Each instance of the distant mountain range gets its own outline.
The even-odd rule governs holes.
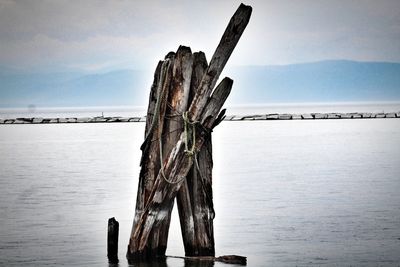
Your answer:
[[[39,107],[109,106],[114,106],[123,105],[128,106],[143,105],[152,81],[151,74],[146,74],[142,71],[126,70],[120,70],[111,72],[96,74],[88,74],[79,72],[45,73],[3,72],[0,70],[0,107],[26,107],[32,105]]]
[[[261,66],[245,67],[232,69],[232,76],[234,80],[234,85],[238,90],[233,91],[232,99],[236,104],[241,98],[244,102],[253,103],[286,102],[325,102],[364,101],[379,101],[400,100],[400,63],[365,62],[343,61],[323,61],[319,62],[298,64],[279,66]]]
[[[320,62],[275,66],[246,66],[227,69],[223,74],[234,79],[234,87],[229,100],[230,104],[317,102],[374,101],[400,101],[400,63],[337,61],[322,61]],[[104,73],[92,74],[78,72],[44,73],[29,73],[0,67],[0,107],[26,107],[30,105],[41,107],[104,106],[146,106],[153,75],[151,71],[120,70]]]

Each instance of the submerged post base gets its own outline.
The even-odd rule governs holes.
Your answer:
[[[126,257],[130,265],[131,264],[140,262],[157,261],[161,261],[165,260],[166,256],[165,257],[166,247],[164,246],[152,249],[145,247],[145,249],[141,251],[131,252],[130,251],[129,244],[127,252]]]

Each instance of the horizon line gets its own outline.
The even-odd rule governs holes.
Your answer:
[[[31,74],[38,73],[56,73],[77,72],[81,72],[87,74],[97,74],[106,73],[124,70],[137,71],[150,71],[153,69],[145,68],[135,68],[111,66],[110,67],[95,69],[97,70],[85,70],[87,69],[77,67],[59,66],[59,70],[54,70],[54,66],[30,67],[26,68],[13,66],[4,65],[0,64],[0,69],[4,69],[11,72],[15,71],[18,72],[23,72]],[[400,64],[400,61],[387,61],[375,60],[377,61],[369,60],[361,60],[347,59],[341,58],[343,59],[324,59],[312,61],[305,61],[289,63],[275,64],[257,64],[239,65],[235,65],[227,66],[227,69],[231,68],[250,67],[280,67],[296,65],[311,64],[329,62],[350,62],[354,63],[377,64]]]
[[[267,103],[251,103],[235,104],[224,106],[225,109],[232,108],[260,107],[266,107],[299,106],[323,106],[336,105],[340,106],[353,105],[378,105],[376,104],[385,105],[400,105],[400,100],[395,101],[344,101],[322,102],[285,102],[273,103],[275,102]],[[76,111],[83,110],[93,110],[97,111],[102,109],[107,110],[115,110],[120,111],[124,109],[131,110],[140,110],[147,109],[147,106],[139,106],[116,105],[112,106],[46,106],[34,107],[35,111],[46,110],[72,110]],[[25,107],[0,107],[0,114],[2,110],[3,111],[28,110],[33,108],[27,106]]]

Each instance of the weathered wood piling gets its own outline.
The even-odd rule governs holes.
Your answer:
[[[231,19],[209,64],[208,65],[203,52],[193,53],[188,47],[180,46],[176,53],[170,52],[157,66],[150,94],[146,120],[145,140],[141,147],[142,155],[135,214],[127,255],[129,261],[148,260],[165,256],[171,212],[175,196],[177,198],[182,234],[186,256],[207,256],[214,258],[215,253],[213,227],[214,212],[212,197],[212,159],[211,130],[224,119],[224,113],[221,109],[231,90],[233,82],[230,78],[224,78],[214,90],[214,88],[221,73],[249,21],[252,9],[248,6],[241,4]]]

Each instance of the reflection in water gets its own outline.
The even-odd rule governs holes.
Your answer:
[[[183,261],[183,265],[181,265],[182,261],[181,259],[169,259],[171,260],[168,264],[167,262],[167,258],[163,258],[165,259],[160,259],[148,262],[139,262],[131,263],[130,262],[129,267],[174,267],[178,266],[189,267],[213,267],[214,265],[214,261],[204,260],[192,260],[184,259]],[[109,267],[119,267],[119,264],[111,264],[110,262]],[[181,263],[177,263],[178,260]]]
[[[214,266],[214,261],[204,260],[189,260],[185,259],[184,262],[184,266],[187,267],[210,267]]]
[[[152,261],[140,262],[130,262],[129,265],[131,267],[168,267],[166,260],[166,258],[161,258],[163,259],[157,259]]]

